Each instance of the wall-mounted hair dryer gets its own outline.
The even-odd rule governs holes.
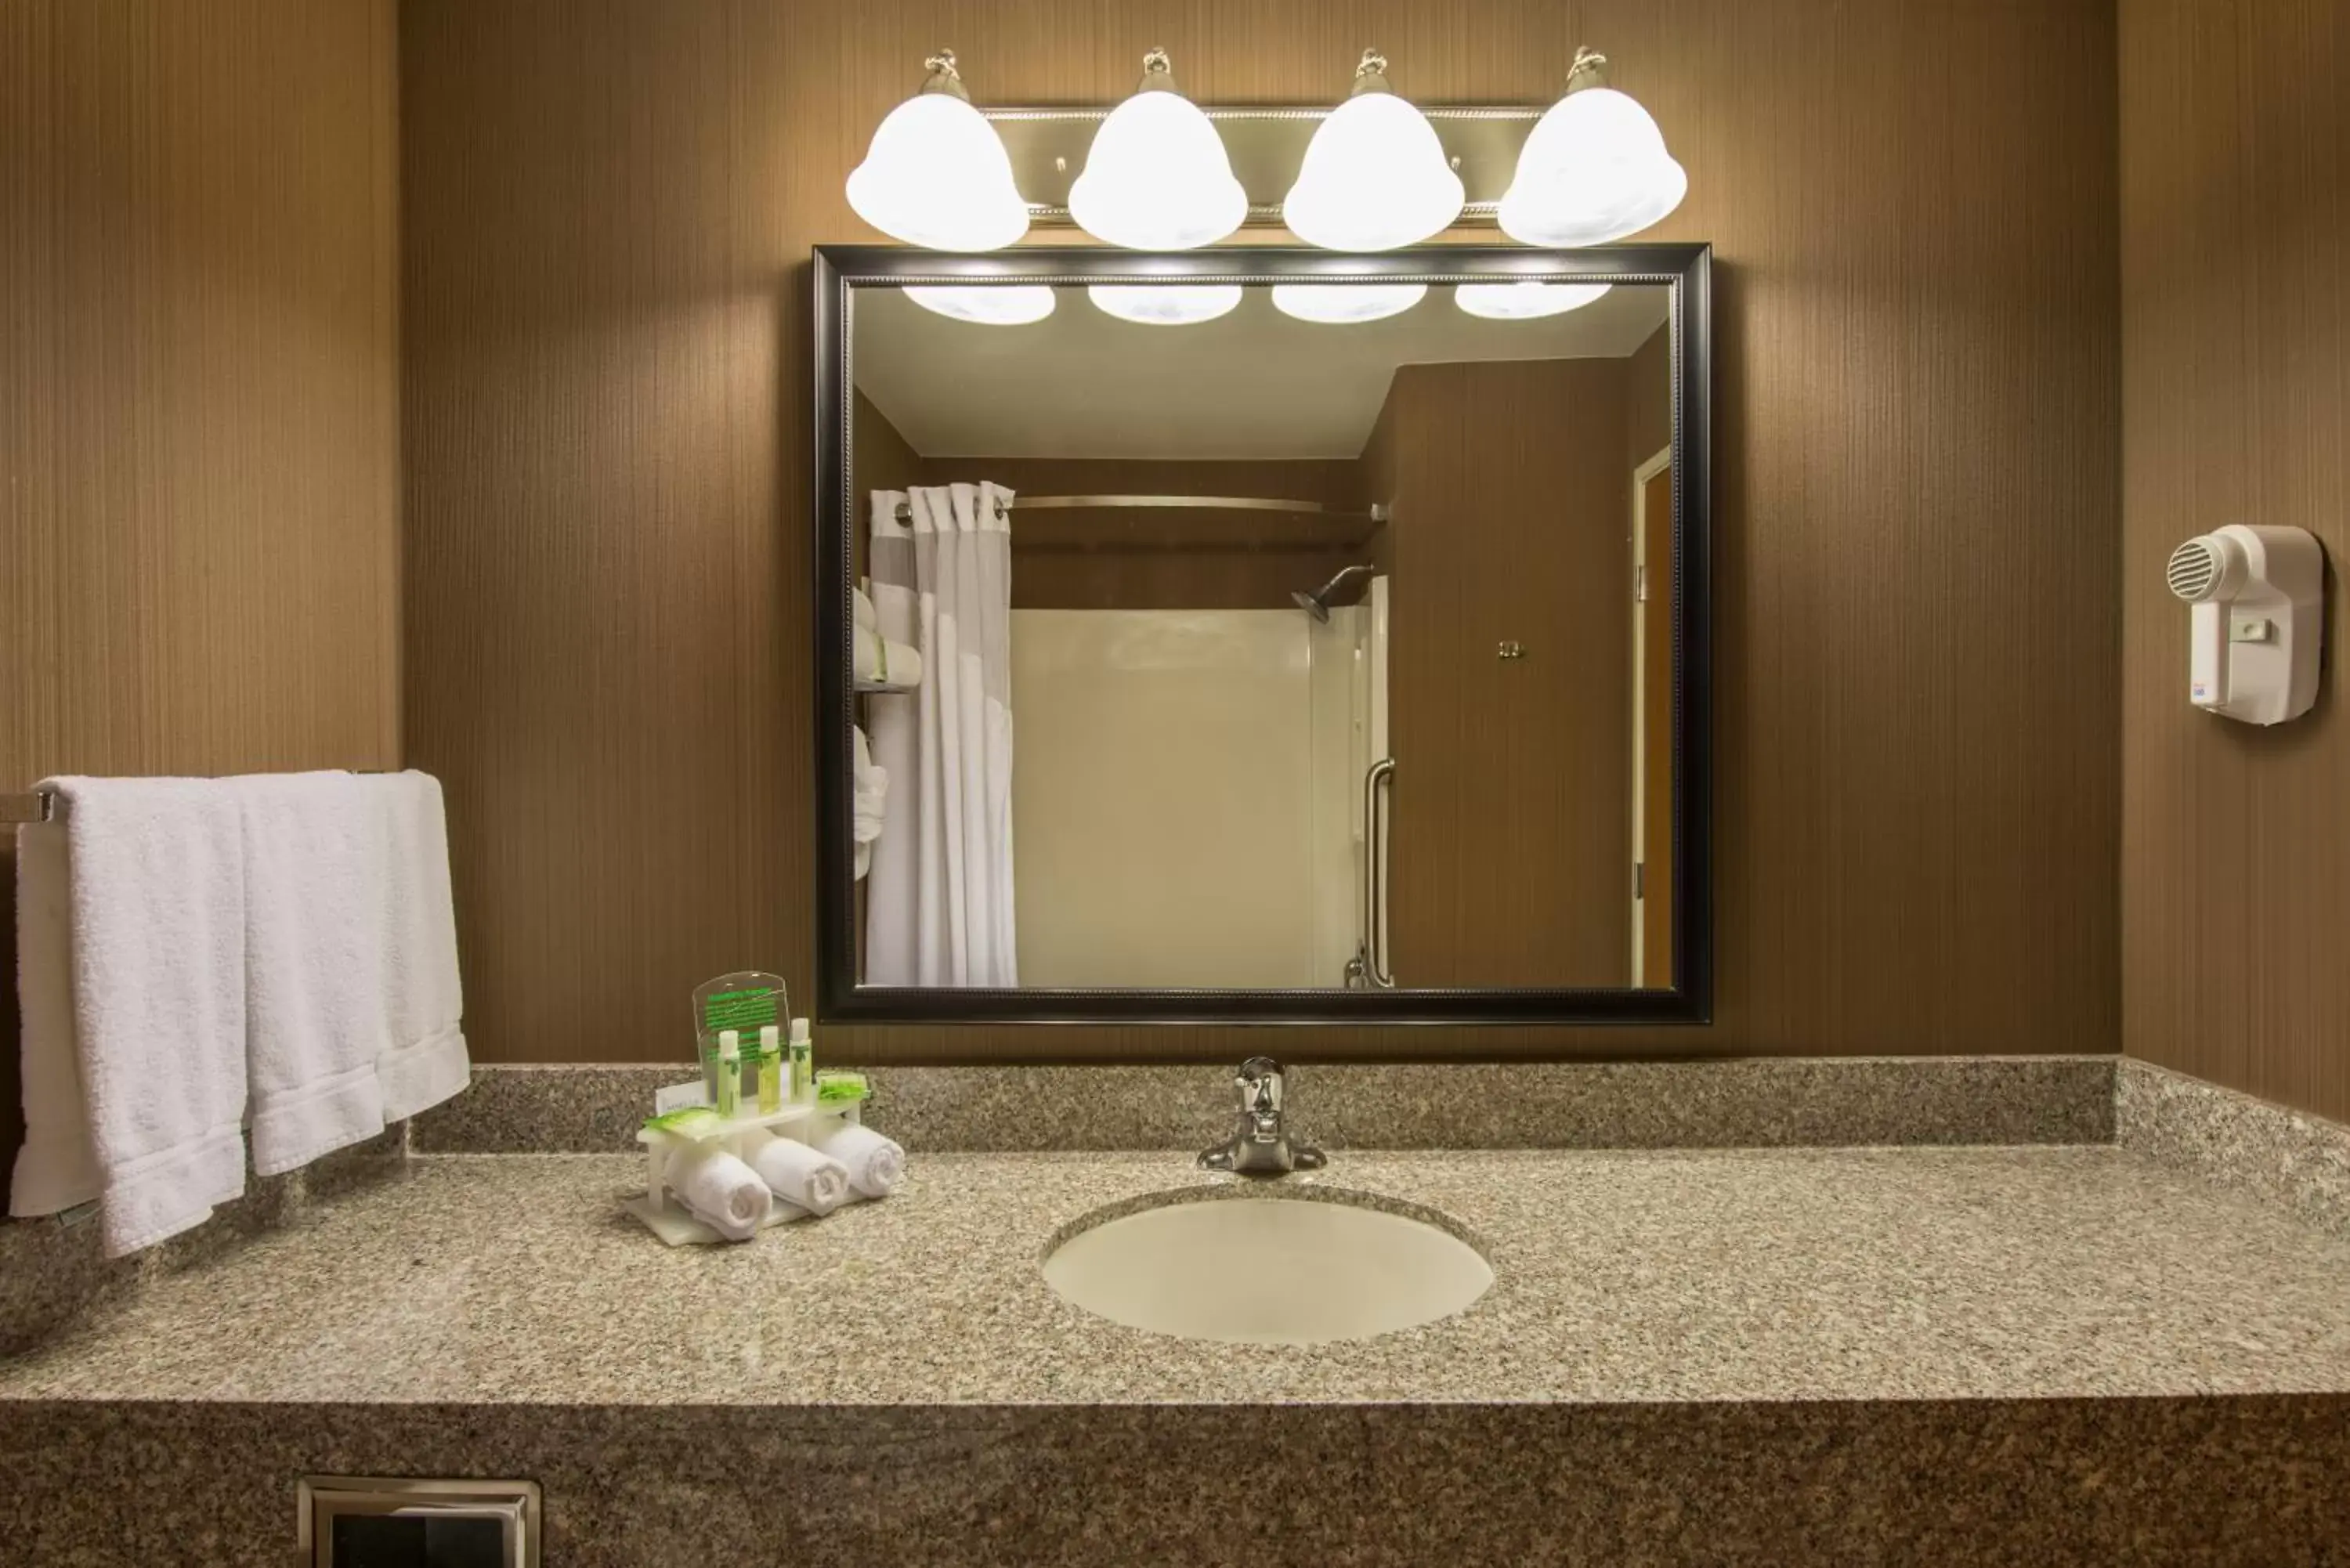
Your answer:
[[[2231,524],[2180,544],[2168,559],[2167,576],[2171,592],[2191,606],[2190,702],[2196,707],[2246,722],[2269,726],[2308,711],[2316,696],[2323,624],[2324,554],[2315,537],[2299,527]]]

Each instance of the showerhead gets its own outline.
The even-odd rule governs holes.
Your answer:
[[[1371,573],[1375,567],[1366,563],[1343,567],[1317,589],[1309,592],[1300,591],[1293,592],[1293,600],[1319,624],[1328,624],[1330,620],[1330,597],[1343,584],[1355,576]]]

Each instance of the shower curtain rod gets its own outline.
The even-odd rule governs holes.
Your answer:
[[[1016,496],[1012,504],[1015,510],[1135,508],[1250,510],[1337,517],[1366,516],[1375,524],[1387,521],[1387,507],[1376,503],[1365,510],[1333,508],[1317,502],[1294,499],[1135,494]],[[900,521],[911,520],[910,503],[899,502],[894,514]]]

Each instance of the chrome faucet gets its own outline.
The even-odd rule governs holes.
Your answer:
[[[1319,1169],[1326,1164],[1326,1155],[1318,1148],[1292,1141],[1284,1128],[1283,1106],[1284,1070],[1278,1062],[1260,1055],[1243,1063],[1234,1081],[1239,1099],[1239,1125],[1234,1137],[1227,1143],[1202,1152],[1198,1162],[1204,1168],[1253,1175],[1282,1175],[1296,1169]]]

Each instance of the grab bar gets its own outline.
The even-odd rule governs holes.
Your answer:
[[[1364,957],[1366,975],[1372,988],[1393,989],[1396,982],[1388,966],[1382,933],[1386,871],[1384,842],[1385,813],[1381,806],[1385,797],[1381,786],[1391,782],[1396,767],[1395,758],[1389,757],[1373,763],[1366,772],[1365,785]]]

